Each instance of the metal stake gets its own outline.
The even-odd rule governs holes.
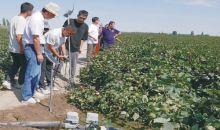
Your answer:
[[[52,93],[53,95],[52,91],[53,93],[54,81],[53,77],[54,75],[54,71],[55,65],[53,62],[53,66],[51,70],[51,78],[50,91],[49,105],[49,111],[52,112]]]

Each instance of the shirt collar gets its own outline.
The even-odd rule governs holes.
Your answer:
[[[38,11],[39,12],[36,12],[38,16],[39,14],[39,16],[41,20],[45,20],[43,15],[42,12]]]

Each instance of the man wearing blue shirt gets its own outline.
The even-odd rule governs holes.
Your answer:
[[[115,23],[114,21],[110,21],[110,23],[109,23],[107,28],[103,28],[102,32],[103,40],[103,46],[104,48],[108,48],[112,46],[113,44],[114,46],[115,40],[121,33],[121,32],[116,29],[115,28]]]

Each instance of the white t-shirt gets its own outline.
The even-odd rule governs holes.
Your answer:
[[[40,44],[44,45],[45,44],[46,44],[45,34],[44,36],[43,34],[40,38]]]
[[[11,21],[10,27],[9,40],[9,51],[13,53],[19,53],[19,45],[16,39],[16,36],[19,35],[23,35],[26,23],[26,21],[25,17],[21,16],[16,16],[12,18]]]
[[[90,35],[97,39],[97,41],[93,40],[94,39],[89,36],[88,39],[87,43],[90,44],[97,44],[98,42],[99,31],[99,27],[97,25],[93,24],[92,23],[89,27],[89,33],[88,31],[89,35]]]
[[[49,44],[53,45],[56,49],[60,47],[60,46],[66,42],[66,37],[63,37],[62,34],[62,28],[57,28],[59,29],[55,29],[51,30],[45,34],[46,42],[48,44]]]
[[[43,35],[44,27],[44,18],[41,12],[37,12],[35,13],[31,16],[31,17],[27,19],[27,24],[26,24],[24,33],[23,38],[23,43],[26,44],[33,44],[33,35],[38,35],[40,38],[41,39]]]

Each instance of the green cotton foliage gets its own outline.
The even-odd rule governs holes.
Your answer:
[[[84,88],[76,88],[70,93],[69,100],[72,104],[84,110],[93,110],[107,115],[111,115],[116,118],[120,118],[126,121],[133,121],[145,123],[147,125],[153,125],[153,121],[164,123],[163,129],[168,129],[173,128],[173,123],[184,124],[190,126],[198,125],[199,128],[204,128],[212,120],[219,121],[220,113],[220,66],[220,38],[216,37],[198,36],[174,36],[162,34],[127,33],[122,36],[123,43],[119,43],[111,49],[103,51],[97,56],[93,58],[91,64],[81,70],[80,79],[85,86]],[[100,95],[96,95],[96,91],[99,91]]]
[[[8,50],[8,44],[9,40],[8,37],[8,33],[7,28],[1,27],[0,28],[0,84],[2,84],[3,79],[4,81],[4,76],[10,65],[11,61],[10,54]]]

